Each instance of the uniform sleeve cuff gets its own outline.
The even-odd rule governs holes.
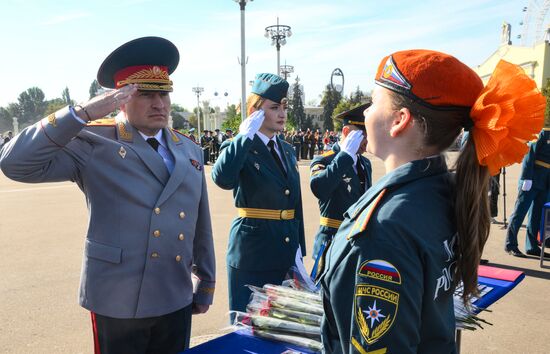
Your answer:
[[[211,282],[202,280],[199,280],[196,290],[193,296],[193,302],[200,304],[211,305],[213,302],[213,297],[215,290],[215,282]]]

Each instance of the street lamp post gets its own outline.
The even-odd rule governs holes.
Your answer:
[[[280,47],[286,44],[286,38],[292,36],[291,27],[286,25],[279,25],[279,19],[277,16],[277,24],[269,26],[265,28],[265,37],[273,39],[271,44],[276,46],[277,52],[277,75],[280,75]]]
[[[294,72],[294,67],[291,65],[287,65],[285,62],[285,65],[281,65],[280,67],[280,71],[286,81],[290,74]]]
[[[196,86],[198,87],[193,87],[192,90],[196,95],[197,97],[197,125],[198,131],[197,133],[200,141],[201,128],[200,121],[200,107],[199,98],[204,89],[203,87],[200,87]]]
[[[233,0],[240,5],[241,19],[241,56],[240,60],[241,70],[241,118],[242,120],[246,119],[246,108],[245,110],[246,102],[246,63],[247,61],[245,55],[245,8],[247,3],[254,0]]]
[[[344,75],[341,69],[339,68],[335,68],[331,74],[331,76],[330,85],[332,89],[341,94],[343,93],[344,87]],[[338,81],[342,81],[339,84]]]

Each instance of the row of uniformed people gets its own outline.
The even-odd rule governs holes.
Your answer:
[[[461,280],[464,286],[463,299],[466,303],[477,291],[477,269],[490,226],[487,198],[488,177],[526,153],[526,145],[519,143],[518,135],[531,136],[542,127],[545,101],[533,81],[514,65],[501,61],[486,88],[474,71],[451,55],[428,50],[412,50],[394,53],[381,60],[375,80],[372,106],[359,108],[344,118],[343,141],[312,162],[310,183],[321,210],[321,226],[315,242],[314,253],[322,254],[317,277],[321,286],[325,313],[321,329],[325,353],[455,353],[454,286]],[[268,282],[281,283],[299,247],[305,255],[303,218],[298,169],[291,146],[279,140],[275,134],[284,128],[287,82],[274,74],[259,74],[247,103],[248,117],[241,125],[239,136],[225,144],[211,175],[218,186],[233,190],[239,217],[233,221],[227,257],[229,284],[230,309],[244,311],[250,294],[245,284],[261,286]],[[448,171],[443,153],[457,138],[463,128],[472,134],[459,156],[455,174]],[[361,155],[366,149],[383,161],[387,174],[372,187],[370,162]],[[510,116],[485,107],[506,105],[520,97],[525,102]],[[509,127],[504,135],[490,121]],[[507,93],[503,96],[490,94],[500,90]],[[366,142],[363,123],[369,135]]]
[[[299,171],[295,153],[292,146],[278,137],[277,132],[284,130],[286,119],[286,97],[289,84],[279,76],[265,73],[257,76],[247,101],[247,119],[241,124],[238,135],[233,139],[222,144],[220,156],[212,170],[213,181],[221,188],[233,190],[238,217],[232,222],[227,257],[230,310],[245,311],[251,292],[245,285],[262,286],[267,283],[281,283],[289,269],[295,262],[296,253],[299,247],[303,256],[306,252]],[[332,152],[313,162],[312,187],[319,198],[322,210],[321,227],[318,243],[325,243],[336,230],[339,222],[343,221],[343,213],[371,184],[371,163],[364,157],[358,157],[365,149],[364,123],[361,118],[364,107],[352,112],[361,116],[353,122],[344,116],[344,142],[341,150],[337,145]]]

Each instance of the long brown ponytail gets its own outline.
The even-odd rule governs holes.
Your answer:
[[[480,166],[477,159],[474,139],[470,136],[467,140],[456,162],[456,197],[455,207],[456,223],[458,234],[457,277],[456,282],[462,280],[464,285],[463,300],[466,304],[471,295],[477,295],[478,266],[484,246],[488,238],[490,229],[490,218],[488,194],[489,174],[487,166]]]

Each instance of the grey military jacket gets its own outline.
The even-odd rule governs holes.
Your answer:
[[[86,126],[75,119],[68,108],[64,108],[24,130],[0,150],[0,167],[6,176],[17,181],[32,183],[66,181],[76,182],[85,195],[89,212],[89,224],[86,238],[79,296],[81,306],[102,315],[118,318],[141,318],[159,316],[176,311],[192,303],[211,304],[214,290],[215,264],[211,223],[201,149],[186,137],[169,129],[164,129],[165,140],[175,160],[175,168],[170,175],[161,157],[120,114],[116,119],[97,121]],[[192,277],[196,280],[194,293]]]

